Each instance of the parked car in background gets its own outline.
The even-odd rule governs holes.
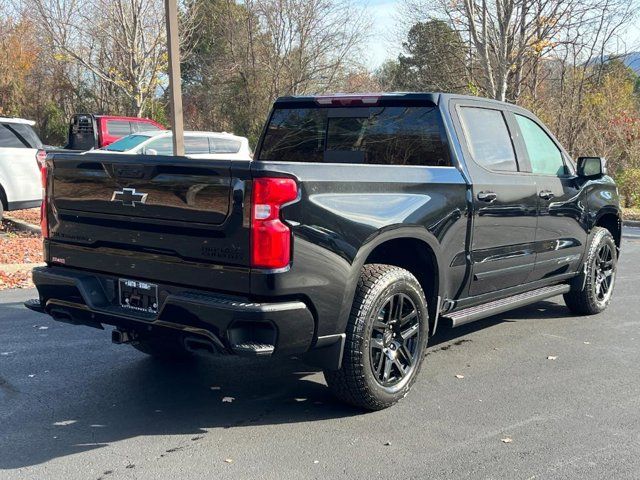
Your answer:
[[[46,153],[43,149],[43,145],[33,128],[34,122],[26,119],[0,117],[0,220],[4,211],[32,208],[40,206],[42,197],[42,189],[40,171],[40,166],[44,161]]]
[[[64,149],[82,151],[105,147],[106,146],[125,136],[138,132],[145,131],[154,131],[163,130],[164,126],[150,119],[144,118],[86,114],[77,114],[72,117],[69,128],[68,138],[68,142]]]
[[[251,160],[252,156],[247,138],[227,133],[203,132],[188,131],[184,133],[185,153],[189,158],[211,159]],[[173,155],[173,147],[172,132],[167,130],[142,132],[130,135],[91,153],[139,154],[154,155]]]

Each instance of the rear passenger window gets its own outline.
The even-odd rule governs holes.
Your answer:
[[[31,148],[27,141],[15,130],[15,125],[5,124],[0,124],[0,148]]]
[[[525,144],[531,165],[532,172],[537,174],[561,176],[566,174],[566,171],[561,151],[542,128],[532,120],[526,117],[516,114],[515,116]]]
[[[184,141],[185,145],[185,154],[209,154],[209,142],[207,137],[185,137]]]
[[[107,130],[109,135],[114,136],[125,136],[131,134],[131,127],[129,121],[107,121]]]
[[[40,139],[33,129],[33,127],[27,124],[11,124],[10,127],[17,135],[22,142],[27,144],[29,148],[39,149],[43,147],[43,145]]]
[[[504,116],[499,110],[475,107],[462,107],[460,110],[462,122],[464,127],[470,152],[475,162],[491,171],[514,171],[518,170],[513,146]]]
[[[319,108],[282,108],[274,111],[266,132],[261,151],[260,160],[299,162],[355,163],[389,165],[451,166],[448,149],[443,141],[440,114],[436,107],[390,106],[375,107]]]
[[[131,122],[131,128],[133,132],[157,131],[161,130],[156,126],[153,124],[145,122]]]
[[[172,137],[164,137],[152,141],[147,144],[144,150],[146,151],[151,149],[156,151],[158,155],[173,155],[173,142]]]
[[[227,154],[238,153],[241,147],[241,143],[235,140],[210,137],[209,140],[210,149],[210,153],[215,154]]]

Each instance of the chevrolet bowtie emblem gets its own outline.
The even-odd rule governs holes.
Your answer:
[[[146,203],[147,198],[149,194],[136,192],[135,188],[124,188],[120,191],[114,191],[111,201],[120,201],[125,206],[129,206],[134,207],[138,204],[142,204]]]

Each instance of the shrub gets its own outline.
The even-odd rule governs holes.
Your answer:
[[[635,206],[640,207],[640,168],[631,168],[620,171],[616,176],[616,180],[623,204],[626,207],[633,207]]]

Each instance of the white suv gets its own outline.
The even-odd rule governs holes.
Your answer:
[[[22,119],[0,117],[0,218],[2,218],[3,211],[7,211],[39,207],[42,199],[42,192],[40,170],[39,164],[43,161],[46,154],[42,148],[42,143],[32,127],[36,123],[31,121]]]

